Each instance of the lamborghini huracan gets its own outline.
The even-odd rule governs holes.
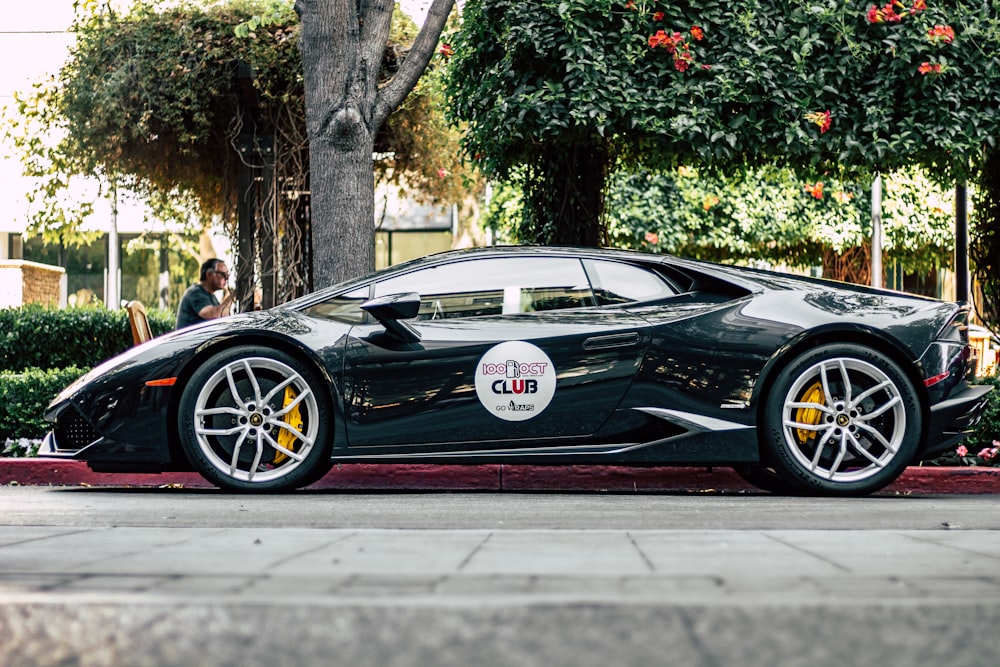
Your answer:
[[[968,308],[961,304],[823,280],[627,251],[548,247],[493,247],[428,256],[311,294],[273,309],[236,315],[165,334],[101,364],[60,393],[45,413],[53,428],[43,443],[41,455],[86,461],[94,471],[151,472],[195,470],[217,486],[232,491],[284,492],[316,482],[337,462],[406,462],[731,466],[753,483],[771,492],[843,496],[870,494],[887,485],[909,465],[952,448],[978,422],[989,387],[968,382],[974,362],[967,338]]]

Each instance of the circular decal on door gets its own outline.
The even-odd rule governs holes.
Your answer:
[[[523,341],[508,341],[494,346],[483,355],[476,369],[475,384],[478,397],[483,406],[494,416],[507,421],[523,421],[535,417],[547,407],[555,392],[556,374],[553,364],[545,352],[536,346]]]

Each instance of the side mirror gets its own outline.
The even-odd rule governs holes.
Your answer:
[[[401,320],[411,319],[417,316],[421,302],[419,293],[407,293],[393,294],[375,298],[362,304],[361,308],[373,316],[386,330],[390,335],[405,343],[415,343],[421,341],[421,334],[408,324]]]

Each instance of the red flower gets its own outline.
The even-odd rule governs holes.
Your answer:
[[[915,0],[909,11],[911,15],[916,13],[927,9],[926,0]]]
[[[637,10],[634,0],[628,0],[625,5],[625,8],[631,10]]]
[[[442,43],[439,48],[438,52],[443,56],[447,58],[454,54],[454,50],[451,45],[446,43]]]
[[[806,120],[815,124],[819,127],[821,134],[829,130],[832,124],[831,115],[831,111],[813,112],[805,115]]]
[[[675,69],[681,72],[686,72],[695,61],[690,45],[685,40],[684,34],[676,31],[670,34],[663,30],[659,30],[648,38],[648,43],[651,48],[663,47],[669,53],[673,56],[674,65]]]
[[[814,184],[807,183],[804,187],[805,192],[806,192],[817,200],[821,200],[823,197],[823,182],[818,182]]]
[[[928,73],[937,74],[941,74],[943,70],[942,64],[938,63],[922,62],[918,68],[918,72],[923,75],[930,74]]]
[[[895,2],[891,1],[880,8],[876,5],[869,6],[866,15],[867,23],[899,22],[902,20],[902,16],[896,12]],[[902,3],[898,4],[902,7]]]
[[[665,13],[662,11],[658,11],[653,14],[652,20],[657,22],[662,21],[663,21],[665,17]]]
[[[942,25],[936,25],[936,26],[928,30],[928,39],[933,44],[951,44],[955,38],[954,30],[950,26]]]
[[[701,41],[704,37],[704,33],[703,29],[699,26],[695,25],[690,29],[690,33],[696,41]]]

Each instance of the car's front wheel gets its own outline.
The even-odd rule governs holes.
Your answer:
[[[320,381],[309,367],[293,357],[280,351],[241,346],[224,351],[211,358],[192,375],[183,392],[179,407],[179,429],[182,446],[191,463],[204,477],[221,488],[237,491],[284,491],[311,484],[329,470],[332,443],[329,433],[330,410]]]
[[[856,344],[834,344],[818,347],[797,357],[779,373],[770,389],[765,405],[763,442],[765,453],[776,473],[794,489],[801,492],[828,495],[862,495],[872,493],[892,482],[912,459],[921,437],[922,415],[918,398],[911,382],[896,363],[878,351]]]

